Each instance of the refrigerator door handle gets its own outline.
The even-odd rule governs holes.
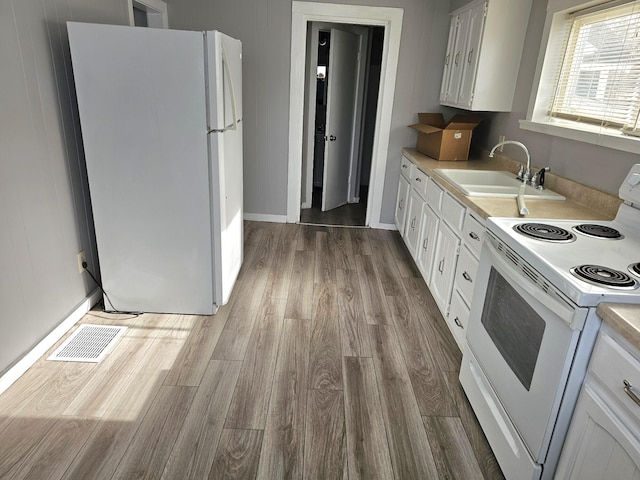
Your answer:
[[[233,78],[230,70],[228,64],[226,51],[223,42],[221,42],[221,46],[222,60],[223,66],[228,78],[231,92],[231,98],[233,121],[230,125],[225,127],[221,129],[209,129],[206,133],[222,133],[226,131],[233,130],[237,130],[237,126],[239,121],[237,118],[236,105],[236,99]],[[223,100],[223,118],[225,118],[225,108],[226,104]]]

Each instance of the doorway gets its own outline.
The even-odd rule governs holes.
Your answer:
[[[351,226],[366,226],[366,210],[380,76],[384,28],[366,26],[309,22],[307,46],[304,141],[302,173],[302,201],[300,219],[302,223]]]
[[[128,0],[129,14],[129,22],[131,26],[168,29],[167,4],[162,0]]]
[[[299,223],[301,218],[302,194],[302,163],[304,144],[305,88],[306,52],[308,26],[309,22],[318,22],[380,27],[384,28],[379,92],[372,145],[370,182],[368,188],[365,226],[377,228],[388,228],[380,222],[384,181],[399,51],[403,12],[401,8],[329,4],[309,2],[292,1],[292,28],[290,90],[289,155],[288,189],[287,198],[287,222]]]

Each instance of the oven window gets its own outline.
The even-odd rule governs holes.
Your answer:
[[[545,322],[492,266],[490,273],[481,321],[494,344],[506,362],[525,388],[529,392],[545,328]]]

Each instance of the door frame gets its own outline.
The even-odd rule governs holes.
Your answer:
[[[359,49],[358,72],[354,121],[351,137],[352,143],[352,149],[350,159],[350,174],[348,203],[359,203],[359,193],[357,188],[360,184],[357,177],[360,167],[362,143],[362,124],[364,111],[365,79],[367,72],[368,60],[367,56],[370,39],[369,31],[365,26],[359,25],[313,22],[309,22],[309,27],[305,65],[307,70],[305,84],[305,102],[303,151],[302,168],[302,181],[305,186],[303,190],[304,194],[301,199],[301,208],[311,208],[312,204],[315,137],[315,117],[317,85],[315,71],[318,61],[318,51],[317,44],[319,33],[335,27],[344,26],[343,29],[359,36]],[[352,142],[357,138],[357,142]]]
[[[299,224],[301,207],[303,135],[305,104],[304,98],[305,82],[307,30],[307,22],[343,23],[360,25],[383,26],[385,30],[380,86],[373,149],[368,203],[365,225],[375,227],[383,226],[380,220],[387,153],[388,149],[403,16],[403,9],[392,7],[376,7],[293,1],[292,6],[289,135],[289,155],[287,209],[287,222]]]
[[[129,16],[129,22],[131,26],[135,26],[135,20],[133,11],[134,7],[144,11],[147,15],[148,27],[153,28],[159,28],[168,29],[168,14],[166,2],[162,0],[127,0]]]

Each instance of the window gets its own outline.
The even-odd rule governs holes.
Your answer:
[[[567,4],[567,0],[550,0],[547,27],[548,41],[539,60],[539,84],[528,113],[528,121],[520,122],[523,128],[554,134],[633,152],[640,153],[640,0],[605,2],[595,6],[590,1],[588,9],[576,4],[568,9],[554,11],[554,5]]]

